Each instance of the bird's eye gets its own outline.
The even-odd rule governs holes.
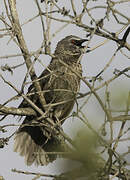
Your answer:
[[[73,38],[71,41],[72,44],[76,44],[76,42]]]

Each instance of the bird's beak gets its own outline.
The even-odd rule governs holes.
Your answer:
[[[77,43],[76,44],[81,47],[85,47],[81,45],[85,42],[89,40],[87,39],[80,39],[82,40],[77,40]]]

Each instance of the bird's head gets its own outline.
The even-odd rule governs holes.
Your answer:
[[[66,61],[66,63],[70,61],[76,61],[74,62],[78,61],[79,58],[83,52],[84,46],[81,45],[86,41],[88,40],[86,39],[82,39],[76,36],[71,35],[66,37],[65,38],[58,42],[54,55],[61,59],[62,60]]]

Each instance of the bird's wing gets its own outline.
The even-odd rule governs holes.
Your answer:
[[[38,78],[41,86],[42,91],[43,90],[45,85],[49,80],[50,76],[50,72],[49,69],[51,68],[50,64],[47,69],[46,68]],[[27,96],[30,100],[32,100],[35,105],[38,101],[38,93],[34,93],[36,92],[33,84],[32,83],[28,89]],[[24,99],[21,103],[18,108],[20,108],[29,107],[29,106],[28,102]]]

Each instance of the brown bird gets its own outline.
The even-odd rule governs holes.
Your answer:
[[[80,86],[80,78],[69,68],[65,64],[69,66],[75,71],[81,75],[82,75],[82,69],[79,58],[83,54],[84,46],[82,46],[83,41],[84,43],[88,39],[82,39],[76,36],[70,35],[61,40],[57,45],[54,55],[48,67],[43,72],[39,78],[39,81],[44,94],[45,99],[48,106],[48,108],[42,109],[44,113],[47,112],[47,116],[53,120],[53,122],[57,123],[62,124],[71,111],[74,105],[76,96],[79,90]],[[46,153],[47,152],[53,152],[58,151],[57,148],[58,144],[60,146],[59,151],[63,150],[62,144],[62,140],[57,139],[57,134],[53,135],[45,126],[45,117],[39,122],[36,117],[32,116],[28,116],[24,119],[23,123],[19,128],[17,134],[16,132],[14,147],[14,151],[19,153],[21,156],[25,156],[25,162],[27,165],[31,165],[34,163],[37,165],[46,165],[56,159],[57,155]],[[28,96],[39,108],[43,108],[42,107],[39,102],[38,93],[35,92],[33,85],[31,85],[28,90],[28,94],[32,92],[32,95]],[[23,100],[19,107],[30,107],[27,101]],[[38,114],[37,117],[41,117]]]

